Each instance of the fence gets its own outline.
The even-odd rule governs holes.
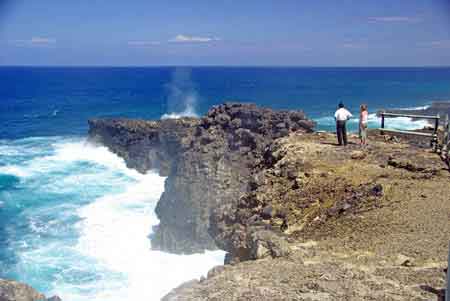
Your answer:
[[[379,129],[381,134],[384,135],[384,133],[394,133],[408,135],[413,135],[425,137],[430,137],[430,144],[436,152],[438,148],[438,131],[440,116],[438,115],[434,116],[428,115],[415,115],[405,114],[389,113],[381,112],[381,128]],[[424,132],[413,131],[401,130],[391,129],[385,128],[385,117],[404,117],[418,119],[425,119],[434,120],[434,127],[432,133]]]
[[[450,166],[450,123],[448,113],[445,117],[443,131],[444,131],[443,136],[443,141],[441,151],[441,156],[444,161]]]

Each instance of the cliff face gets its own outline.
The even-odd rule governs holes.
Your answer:
[[[233,210],[225,210],[219,205],[212,213],[210,230],[216,231],[217,245],[230,252],[227,259],[235,264],[214,267],[206,277],[183,284],[161,299],[166,301],[173,300],[436,300],[436,295],[442,296],[445,279],[444,269],[447,265],[450,203],[450,173],[438,155],[407,141],[397,142],[371,132],[369,147],[360,148],[355,135],[350,135],[348,147],[336,147],[336,136],[330,133],[306,133],[297,132],[277,140],[266,149],[263,166],[250,180],[249,190],[241,196]],[[261,260],[237,261],[245,259],[258,259],[268,257]]]
[[[124,158],[128,166],[142,172],[156,168],[162,176],[167,176],[164,193],[158,203],[156,210],[160,223],[152,240],[153,248],[179,253],[191,253],[215,248],[216,244],[210,234],[217,238],[216,242],[222,240],[217,228],[211,229],[210,222],[216,225],[215,216],[210,213],[217,208],[235,210],[239,197],[250,189],[249,184],[255,173],[265,165],[264,155],[268,147],[276,139],[295,131],[310,132],[315,124],[299,111],[274,111],[269,109],[259,108],[252,104],[229,103],[212,108],[203,119],[185,118],[174,120],[149,121],[118,119],[95,119],[89,121],[90,128],[89,132],[90,140],[105,145],[112,151]],[[265,232],[258,235],[272,235]],[[221,243],[220,247],[227,247]]]

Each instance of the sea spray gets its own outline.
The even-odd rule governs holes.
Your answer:
[[[196,110],[198,99],[198,93],[192,80],[191,69],[178,67],[173,72],[171,81],[166,87],[168,91],[167,102],[167,108],[168,112],[161,117],[162,119],[186,117],[198,117]]]
[[[0,193],[2,214],[8,214],[1,228],[5,230],[4,238],[7,243],[1,246],[3,255],[7,254],[11,261],[2,261],[0,277],[7,277],[26,282],[49,295],[58,294],[65,300],[77,301],[82,300],[158,300],[173,288],[185,281],[205,275],[210,268],[223,262],[224,253],[220,251],[185,256],[152,251],[149,237],[153,225],[159,222],[153,211],[164,187],[164,178],[153,172],[142,174],[127,168],[123,160],[110,152],[104,147],[98,147],[87,144],[83,138],[64,138],[60,137],[4,141],[1,148],[2,156],[0,173],[14,179]],[[32,145],[33,149],[24,158],[20,156]],[[8,163],[2,162],[7,157]]]

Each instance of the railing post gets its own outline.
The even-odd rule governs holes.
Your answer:
[[[448,114],[446,116],[447,123],[446,121],[446,129],[444,128],[445,133],[446,131],[446,136],[447,138],[445,146],[446,146],[446,151],[445,156],[448,164],[449,163],[450,165],[450,122]]]
[[[441,157],[444,159],[446,159],[447,155],[449,140],[449,118],[448,114],[446,114],[444,119],[443,130],[443,142],[442,146]]]
[[[433,148],[433,151],[436,152],[438,151],[439,142],[438,141],[438,131],[440,116],[441,115],[437,114],[435,119],[435,123],[434,127],[433,136],[431,143]]]
[[[445,301],[450,301],[450,241],[449,244],[449,250],[448,257],[447,274],[447,288],[445,294]]]
[[[435,121],[434,134],[437,134],[438,130],[439,124],[440,115],[438,114],[436,117]]]

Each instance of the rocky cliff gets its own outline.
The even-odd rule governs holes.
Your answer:
[[[105,145],[112,151],[124,158],[128,166],[143,172],[152,169],[158,170],[161,176],[166,176],[165,190],[155,210],[161,223],[155,230],[151,245],[155,248],[177,253],[191,253],[216,248],[216,243],[234,255],[238,253],[229,244],[224,244],[221,229],[217,224],[223,224],[223,220],[216,221],[217,214],[210,215],[212,211],[220,207],[220,212],[235,210],[240,197],[251,188],[255,174],[266,164],[264,157],[268,148],[277,139],[288,135],[292,132],[311,132],[314,125],[301,111],[275,111],[250,104],[229,103],[212,108],[203,118],[168,119],[156,121],[117,119],[94,119],[89,121],[89,136],[91,141]],[[274,234],[262,224],[264,231],[255,234],[255,241],[263,241]],[[215,227],[210,227],[211,222]]]
[[[0,279],[0,301],[62,301],[59,297],[55,296],[48,298],[44,295],[38,292],[31,287],[29,285],[10,280]]]
[[[205,278],[188,282],[173,290],[163,300],[379,300],[443,300],[450,228],[449,217],[450,173],[437,154],[404,140],[397,142],[376,134],[369,136],[370,146],[363,148],[356,144],[357,137],[350,135],[350,144],[346,147],[337,147],[335,135],[328,133],[306,133],[297,132],[277,140],[267,149],[264,166],[252,180],[251,189],[241,197],[234,210],[215,210],[211,229],[217,228],[219,235],[218,245],[230,251],[229,259],[233,264],[213,268]],[[239,262],[240,259],[259,259]]]
[[[448,168],[435,153],[405,138],[395,139],[370,131],[369,146],[363,149],[355,143],[358,138],[350,134],[350,143],[346,148],[336,146],[334,134],[311,132],[313,124],[300,112],[276,112],[251,105],[228,104],[211,109],[204,118],[156,121],[108,120],[91,120],[90,138],[104,144],[126,159],[128,165],[143,171],[156,167],[167,178],[165,191],[158,204],[157,213],[161,220],[154,242],[157,247],[176,252],[191,252],[217,246],[227,251],[226,261],[233,264],[213,268],[205,278],[188,282],[173,290],[162,300],[426,300],[442,298],[450,228],[448,221],[450,186]]]

